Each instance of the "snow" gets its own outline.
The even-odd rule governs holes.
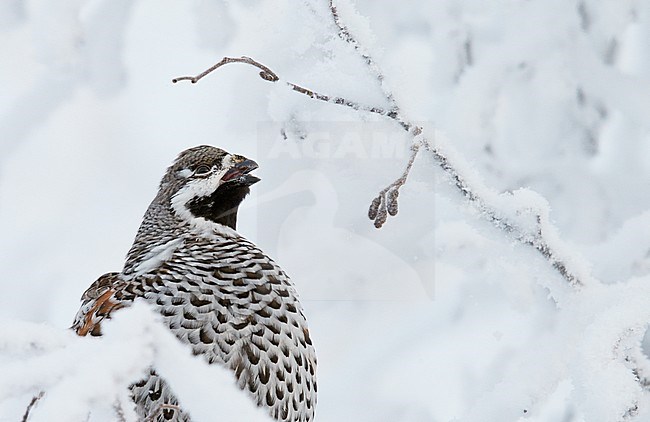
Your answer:
[[[461,196],[430,154],[422,150],[399,197],[399,214],[376,231],[366,214],[373,197],[403,172],[411,140],[394,121],[311,99],[286,88],[285,81],[366,104],[388,106],[380,85],[353,47],[338,37],[326,2],[194,1],[6,0],[0,4],[0,76],[4,82],[0,99],[0,369],[0,421],[18,421],[34,393],[47,390],[30,420],[90,420],[114,420],[113,404],[117,398],[132,421],[126,387],[152,364],[159,368],[198,420],[213,420],[216,411],[226,420],[266,419],[232,383],[230,374],[188,356],[144,305],[121,310],[107,325],[103,339],[78,338],[67,330],[79,306],[79,296],[98,275],[119,269],[163,173],[182,149],[208,143],[256,160],[260,179],[240,209],[238,230],[272,256],[296,282],[319,358],[317,421],[642,421],[650,419],[650,392],[634,376],[649,377],[647,324],[650,319],[650,206],[649,125],[650,5],[637,0],[605,1],[530,0],[526,2],[335,0],[341,19],[378,64],[403,113],[425,129],[424,135],[444,154],[483,201],[475,204]],[[198,73],[227,55],[258,59],[280,76],[280,82],[263,81],[249,65],[229,64],[196,84],[170,82],[173,77]],[[583,284],[571,287],[539,252],[521,242],[542,240]],[[490,214],[504,218],[520,230],[508,234],[488,221]]]
[[[62,332],[51,326],[46,330],[56,330],[58,337],[45,340],[39,338],[47,327],[33,327],[19,321],[3,321],[3,337],[10,335],[13,341],[2,348],[4,358],[9,356],[8,350],[30,344],[29,350],[22,350],[18,357],[2,365],[3,381],[0,394],[4,399],[16,396],[29,402],[29,396],[42,391],[47,392],[32,411],[30,420],[37,421],[64,420],[85,420],[89,413],[93,420],[115,420],[113,407],[117,398],[123,411],[135,421],[135,415],[126,391],[135,378],[144,376],[152,364],[159,373],[173,384],[180,401],[195,411],[197,418],[210,421],[211,410],[203,403],[217,404],[224,417],[232,418],[241,417],[245,420],[268,420],[262,411],[250,405],[248,397],[242,394],[230,372],[224,368],[208,365],[199,358],[187,354],[182,346],[163,324],[159,315],[155,315],[148,305],[138,302],[133,306],[114,316],[101,339],[93,338],[79,338],[70,331]],[[14,324],[22,327],[19,334],[12,328]]]

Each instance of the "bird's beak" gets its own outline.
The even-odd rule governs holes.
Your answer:
[[[258,168],[258,164],[254,161],[241,156],[234,156],[233,159],[235,162],[234,166],[227,171],[221,178],[221,182],[235,183],[247,186],[257,183],[260,179],[258,177],[248,174],[252,171]]]

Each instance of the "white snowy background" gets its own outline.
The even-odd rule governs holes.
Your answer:
[[[560,259],[582,268],[589,285],[574,290],[543,257],[486,221],[449,182],[431,156],[421,153],[400,196],[400,212],[377,231],[365,215],[372,198],[404,170],[410,139],[390,120],[311,99],[260,79],[255,69],[235,63],[197,83],[170,83],[173,77],[200,72],[225,56],[254,56],[285,79],[321,92],[385,106],[378,84],[354,49],[339,38],[325,1],[117,0],[1,0],[0,15],[0,421],[19,421],[30,398],[43,388],[49,391],[30,419],[71,421],[115,419],[111,407],[118,395],[127,404],[125,387],[155,362],[199,421],[264,419],[232,385],[228,374],[187,357],[144,306],[119,312],[102,339],[77,338],[66,330],[77,310],[81,293],[98,275],[118,269],[165,169],[182,149],[207,143],[256,159],[261,180],[240,211],[239,231],[262,247],[291,275],[300,291],[319,358],[317,421],[650,421],[650,393],[643,384],[645,357],[638,347],[650,316],[650,8],[648,0],[482,0],[450,1],[337,0],[342,19],[379,64],[404,113],[430,131],[445,133],[445,151],[459,158],[462,170],[497,193],[529,188],[512,197],[517,210],[549,206]]]

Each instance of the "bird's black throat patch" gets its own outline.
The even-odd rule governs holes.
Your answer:
[[[196,217],[202,217],[236,230],[237,217],[238,207],[245,197],[251,192],[248,184],[235,182],[222,183],[212,195],[196,198],[194,198],[187,203],[188,210]]]

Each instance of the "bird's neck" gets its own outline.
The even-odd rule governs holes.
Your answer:
[[[127,255],[123,273],[127,274],[135,272],[138,265],[148,258],[149,252],[153,249],[180,237],[183,232],[181,228],[183,223],[172,213],[168,206],[158,203],[154,200],[147,210],[144,216],[133,243]]]
[[[236,231],[237,215],[238,207],[241,200],[213,202],[206,200],[189,202],[187,215],[179,216],[173,208],[163,200],[156,198],[150,205],[139,228],[132,246],[127,254],[125,265],[123,271],[125,275],[137,273],[145,261],[151,261],[151,250],[168,252],[167,245],[180,246],[173,241],[187,237],[210,237],[216,241],[220,238],[240,237]],[[238,192],[241,199],[249,192]]]

